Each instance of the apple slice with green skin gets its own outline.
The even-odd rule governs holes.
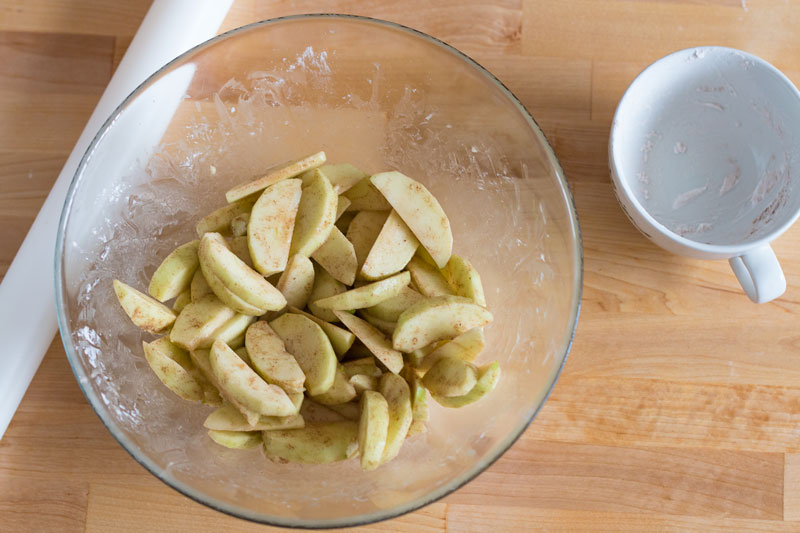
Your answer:
[[[235,216],[231,221],[230,226],[231,234],[235,237],[246,236],[248,232],[248,225],[250,217],[250,213],[246,213]]]
[[[300,177],[305,185],[312,180],[316,173],[321,174],[329,180],[337,194],[340,195],[347,191],[363,179],[367,177],[366,173],[349,163],[331,164],[324,165],[312,170],[304,172]]]
[[[404,286],[397,296],[383,301],[365,310],[372,316],[390,322],[396,322],[404,311],[425,298],[421,294],[408,286]]]
[[[246,235],[235,236],[226,240],[231,251],[249,267],[254,268],[253,262],[249,250],[248,239]]]
[[[367,322],[344,311],[334,311],[338,317],[343,323],[370,351],[375,357],[383,363],[390,372],[397,373],[401,371],[403,366],[403,358],[400,352],[392,348],[391,341],[387,338],[378,330]]]
[[[297,160],[274,166],[267,170],[263,176],[257,179],[237,186],[226,192],[226,198],[229,203],[237,201],[243,198],[247,197],[283,180],[295,177],[304,172],[322,165],[325,161],[326,157],[324,152],[318,152]]]
[[[413,256],[420,243],[399,215],[393,210],[387,219],[362,265],[360,272],[361,277],[367,280],[375,280],[384,278],[403,270]]]
[[[375,363],[374,357],[370,355],[371,356],[345,362],[342,366],[348,376],[351,377],[355,375],[366,375],[372,377],[379,377],[382,373]]]
[[[389,425],[389,409],[387,401],[379,392],[369,390],[363,393],[360,403],[360,415],[358,439],[361,466],[365,471],[373,470],[380,465],[387,440]]]
[[[417,238],[422,246],[427,250],[439,268],[443,268],[447,263],[452,252],[453,239],[449,221],[444,211],[438,201],[428,190],[425,186],[400,172],[393,171],[373,175],[370,179],[371,183],[375,186],[408,226]]]
[[[190,292],[191,302],[195,302],[208,295],[214,293],[204,276],[201,269],[198,269],[194,274],[190,286]]]
[[[339,195],[337,202],[337,210],[335,219],[337,223],[351,203],[349,199],[343,196]]]
[[[410,437],[427,431],[427,423],[429,416],[429,412],[427,400],[427,391],[422,384],[414,369],[406,366],[401,374],[407,382],[409,386],[412,412],[412,421],[407,436]]]
[[[350,383],[347,375],[340,364],[337,368],[333,385],[323,394],[312,396],[312,400],[324,405],[336,405],[346,403],[352,400],[356,397],[356,392],[354,386]]]
[[[385,335],[391,337],[396,326],[396,322],[392,322],[381,319],[373,316],[369,313],[364,310],[359,310],[358,315],[369,323],[375,327]]]
[[[148,290],[151,296],[157,300],[164,302],[176,297],[189,288],[193,276],[198,267],[199,263],[197,252],[200,240],[194,240],[178,247],[165,258],[156,270],[151,279]]]
[[[388,462],[398,455],[413,420],[409,387],[405,380],[396,374],[386,373],[381,376],[379,383],[378,391],[387,401],[389,413],[389,421],[386,444],[382,456],[381,463]]]
[[[462,396],[470,391],[475,385],[477,381],[477,369],[472,365],[459,359],[448,357],[442,357],[427,371],[422,379],[422,384],[433,394],[444,397]]]
[[[349,190],[343,194],[352,202],[348,210],[359,211],[389,211],[392,207],[388,201],[367,177],[358,182]]]
[[[404,354],[404,358],[409,365],[413,368],[417,370],[426,356],[433,351],[438,347],[439,343],[433,343],[429,345]]]
[[[449,295],[453,295],[453,291],[447,281],[437,267],[430,265],[418,256],[414,256],[407,264],[407,269],[410,274],[414,285],[423,296],[430,297]]]
[[[335,279],[347,285],[352,285],[355,280],[357,268],[358,268],[357,259],[353,245],[338,228],[334,226],[331,231],[327,240],[310,256]]]
[[[196,230],[198,237],[202,237],[206,232],[227,232],[230,227],[232,220],[238,216],[249,213],[256,201],[256,197],[250,197],[224,206],[214,211],[200,220],[196,226]]]
[[[314,281],[314,285],[307,305],[310,312],[317,317],[328,322],[336,322],[338,320],[331,310],[322,308],[316,305],[315,301],[348,291],[347,287],[342,283],[334,279],[325,269],[318,265],[314,265],[315,276]]]
[[[438,296],[420,302],[412,306],[402,313],[398,320],[392,339],[393,347],[397,350],[404,352],[409,352],[443,339],[450,339],[470,329],[488,324],[492,319],[492,313],[468,299],[456,296]]]
[[[284,296],[289,307],[295,307],[302,308],[306,306],[314,288],[315,273],[313,264],[310,259],[302,255],[294,255],[289,260],[284,271],[281,275],[277,283],[276,287]]]
[[[206,264],[202,264],[201,271],[205,282],[211,290],[213,294],[219,298],[223,303],[238,313],[254,317],[263,315],[267,310],[253,305],[245,301],[235,294],[230,291],[214,273],[210,270]]]
[[[477,271],[468,260],[457,255],[453,254],[447,264],[442,270],[443,275],[450,285],[456,295],[472,299],[479,305],[486,307],[486,301],[480,276]]]
[[[265,321],[259,321],[249,327],[246,333],[245,340],[246,346],[252,365],[258,374],[269,383],[276,384],[288,392],[302,392],[304,388],[305,376],[295,357],[286,351],[285,344]]]
[[[130,286],[116,279],[113,282],[113,287],[118,300],[122,308],[136,326],[148,332],[156,334],[163,331],[176,321],[176,313],[156,300],[144,294]]]
[[[443,344],[424,357],[417,367],[421,372],[427,372],[441,357],[449,357],[458,359],[467,362],[472,362],[478,356],[485,346],[485,336],[482,328],[478,327],[469,330],[457,336],[450,341]]]
[[[255,317],[241,314],[236,314],[215,330],[209,338],[198,345],[198,348],[210,348],[215,340],[220,340],[228,345],[232,348],[242,346],[239,337],[243,336],[250,325],[254,323],[256,319]]]
[[[223,238],[217,233],[206,233],[201,240],[199,250],[200,265],[203,272],[210,272],[217,276],[228,290],[252,306],[267,310],[280,310],[286,305],[286,301],[282,294],[259,274],[248,266],[244,262],[231,252]]]
[[[432,395],[435,400],[444,407],[451,408],[459,408],[468,405],[477,401],[493,390],[500,378],[501,370],[498,362],[494,362],[479,369],[477,382],[473,388],[466,394],[462,396],[450,397],[444,397],[436,395]]]
[[[309,395],[314,396],[323,394],[329,390],[334,382],[338,361],[328,338],[319,325],[307,318],[298,314],[287,313],[268,323],[284,343],[287,351],[295,357],[305,376],[305,386]]]
[[[361,309],[374,306],[385,300],[397,296],[410,281],[410,276],[408,272],[401,272],[383,280],[367,284],[362,286],[339,294],[315,301],[316,306],[324,309],[339,310],[346,310]]]
[[[273,185],[265,190],[252,208],[247,228],[247,237],[249,249],[255,269],[262,274],[266,276],[285,270],[289,255],[295,222],[301,197],[302,183],[299,179],[288,179]]]
[[[187,352],[170,342],[166,336],[149,343],[145,342],[142,343],[146,360],[156,375],[163,384],[181,398],[190,401],[201,401],[204,396],[203,389],[192,376],[190,371],[192,363]]]
[[[359,397],[366,391],[373,391],[377,389],[379,380],[377,377],[361,374],[356,374],[348,379],[349,383],[353,386],[357,397]]]
[[[209,430],[208,435],[213,441],[227,448],[236,449],[248,449],[257,447],[262,443],[261,432],[233,431]]]
[[[299,254],[309,257],[326,241],[334,225],[338,202],[338,198],[329,181],[323,175],[317,175],[303,188],[299,205],[290,248],[290,255]]]
[[[180,313],[187,304],[191,303],[191,290],[186,290],[177,296],[173,304],[172,308],[175,313]]]
[[[340,327],[325,321],[311,314],[305,312],[295,307],[290,306],[289,311],[306,317],[319,325],[328,337],[338,359],[341,359],[350,348],[355,340],[355,336],[349,331]]]
[[[353,219],[348,227],[346,234],[347,239],[352,243],[356,254],[359,270],[366,259],[382,228],[389,215],[388,211],[360,211]]]
[[[358,423],[349,420],[315,425],[308,424],[301,429],[266,431],[262,433],[263,445],[264,452],[267,458],[276,463],[290,463],[323,464],[346,460],[353,456],[358,450]]]
[[[275,416],[288,416],[297,414],[297,410],[283,390],[276,385],[269,384],[265,381],[248,366],[242,360],[228,345],[220,341],[215,341],[211,348],[209,359],[211,370],[224,396],[232,398],[245,407],[260,415]]]
[[[247,421],[235,407],[229,404],[227,404],[218,408],[207,417],[204,423],[204,427],[208,429],[222,431],[259,431],[279,429],[290,429],[301,428],[305,425],[303,417],[299,414],[283,417],[279,417],[261,416],[255,425],[249,425]]]

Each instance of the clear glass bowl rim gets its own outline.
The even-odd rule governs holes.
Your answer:
[[[418,30],[396,23],[366,16],[329,13],[317,13],[286,16],[259,21],[227,31],[191,48],[157,70],[128,95],[104,123],[93,139],[82,158],[69,186],[58,224],[54,261],[54,278],[58,326],[69,364],[82,392],[105,427],[132,458],[163,483],[187,497],[210,508],[237,518],[272,526],[301,529],[319,529],[355,527],[391,519],[417,510],[445,497],[471,481],[495,462],[513,445],[533,421],[549,397],[564,367],[574,339],[580,311],[583,283],[583,254],[581,233],[573,197],[562,168],[549,142],[533,117],[515,95],[489,71],[470,57],[447,43]],[[525,119],[545,150],[549,162],[554,170],[566,200],[569,212],[577,275],[574,281],[568,337],[562,360],[540,403],[528,419],[519,425],[492,454],[465,473],[438,489],[405,505],[357,516],[322,520],[307,520],[266,515],[218,501],[199,492],[165,472],[141,452],[117,427],[107,414],[105,406],[85,380],[86,376],[79,362],[72,342],[63,291],[63,258],[65,230],[78,185],[89,160],[99,143],[128,104],[164,73],[193,54],[239,33],[284,22],[306,19],[349,19],[403,31],[451,53],[481,74],[502,92]]]

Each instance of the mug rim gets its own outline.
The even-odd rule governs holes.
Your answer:
[[[627,181],[620,177],[623,165],[618,161],[618,154],[615,149],[619,126],[619,115],[627,103],[631,101],[638,85],[643,79],[657,71],[669,60],[702,50],[712,50],[718,52],[729,52],[738,54],[776,75],[778,79],[792,91],[800,104],[800,91],[784,73],[767,61],[748,52],[730,47],[709,45],[691,47],[673,52],[654,61],[638,74],[626,89],[616,108],[612,121],[609,138],[608,152],[610,172],[616,196],[626,213],[625,204],[629,205],[637,216],[642,218],[645,223],[664,237],[681,247],[707,254],[718,256],[735,257],[754,249],[767,245],[788,230],[800,216],[800,206],[784,223],[779,225],[760,238],[751,242],[736,244],[710,244],[689,239],[674,232],[651,215],[633,192]],[[655,241],[649,234],[643,232],[651,240]],[[629,213],[630,218],[634,215]]]

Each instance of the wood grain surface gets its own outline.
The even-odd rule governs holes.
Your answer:
[[[278,1],[237,0],[222,30],[274,16],[312,12],[356,13],[401,22],[449,42],[485,65],[514,91],[542,125],[570,180],[583,230],[585,253],[585,287],[579,329],[565,372],[538,418],[513,448],[489,470],[448,498],[402,518],[366,527],[364,531],[451,532],[514,531],[800,531],[800,224],[773,243],[787,276],[788,290],[781,299],[758,307],[746,300],[726,262],[694,261],[663,252],[636,231],[619,208],[610,185],[606,155],[610,121],[618,99],[636,74],[652,61],[673,50],[696,45],[730,45],[761,55],[800,82],[800,2],[789,0],[537,0]],[[148,7],[149,0],[0,0],[0,276],[4,273]],[[108,434],[81,394],[66,361],[60,339],[55,341],[0,445],[0,531],[265,531],[269,529],[219,514],[185,498],[146,473]]]

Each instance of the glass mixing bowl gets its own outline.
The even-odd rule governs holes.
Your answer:
[[[280,526],[342,527],[394,517],[433,502],[468,482],[501,456],[530,424],[552,388],[565,361],[577,321],[582,278],[581,247],[575,211],[562,169],[538,126],[517,99],[487,71],[454,48],[419,32],[387,22],[349,16],[309,15],[260,22],[223,34],[185,53],[154,74],[125,100],[94,139],[71,184],[58,229],[55,278],[60,329],[69,361],[82,390],[109,431],[137,461],[164,482],[192,499],[237,517]],[[212,408],[182,401],[160,384],[143,357],[141,342],[152,338],[132,325],[116,301],[111,284],[115,277],[144,291],[156,266],[172,248],[195,237],[194,224],[201,215],[225,203],[224,190],[256,176],[269,166],[323,149],[331,162],[351,162],[370,173],[395,168],[423,182],[437,197],[451,220],[456,252],[469,258],[481,274],[494,322],[486,328],[487,346],[477,362],[500,361],[504,373],[495,392],[464,409],[442,409],[432,400],[428,433],[408,439],[398,458],[372,472],[362,472],[357,460],[322,466],[271,464],[259,450],[227,450],[208,439],[201,423]]]

